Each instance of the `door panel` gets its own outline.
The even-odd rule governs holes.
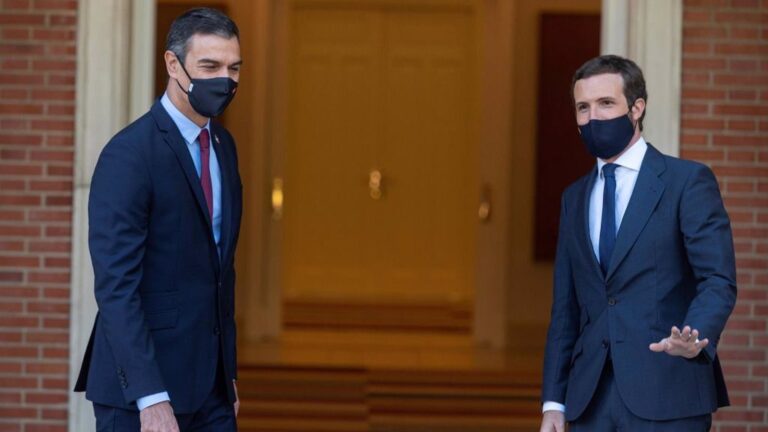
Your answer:
[[[288,148],[286,154],[286,212],[284,220],[284,293],[291,299],[330,300],[348,294],[349,287],[363,287],[366,283],[366,228],[371,226],[366,170],[370,164],[372,147],[370,136],[376,125],[375,99],[377,64],[377,39],[378,18],[375,13],[359,12],[313,11],[297,11],[294,16],[295,42],[291,68],[292,74]]]
[[[283,233],[282,279],[284,283],[284,314],[286,326],[314,325],[378,327],[402,326],[406,315],[414,327],[437,327],[469,332],[474,276],[477,189],[477,164],[472,136],[474,116],[474,34],[471,8],[453,10],[421,8],[303,7],[293,9],[291,27],[288,139],[285,169],[286,200]],[[373,196],[369,182],[373,169],[381,173],[381,196]],[[359,320],[333,319],[358,304]],[[445,319],[455,318],[452,325],[445,326]]]
[[[477,183],[469,133],[471,117],[469,47],[472,41],[469,15],[461,13],[391,13],[386,16],[385,32],[388,38],[384,54],[383,136],[384,140],[378,154],[385,178],[389,172],[391,186],[378,214],[382,229],[376,230],[377,262],[385,263],[377,275],[383,282],[381,288],[398,292],[402,296],[420,296],[413,299],[440,302],[466,302],[471,296],[473,251],[476,220],[473,216]]]

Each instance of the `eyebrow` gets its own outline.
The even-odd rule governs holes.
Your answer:
[[[604,96],[596,99],[595,102],[608,101],[616,101],[616,98],[612,96]],[[574,101],[575,105],[585,104],[589,104],[589,101],[582,100],[580,101]]]
[[[197,64],[207,64],[218,65],[223,63],[217,60],[207,58],[203,58],[198,60]],[[227,66],[229,67],[238,66],[242,65],[243,61],[242,60],[238,60],[238,61]]]

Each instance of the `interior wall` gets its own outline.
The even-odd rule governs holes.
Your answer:
[[[502,174],[509,190],[493,190],[497,207],[494,217],[507,217],[509,228],[498,241],[508,240],[507,260],[491,263],[503,271],[507,292],[487,296],[491,303],[480,309],[505,317],[506,323],[502,332],[487,329],[498,328],[493,317],[486,319],[479,334],[496,334],[489,339],[492,346],[541,344],[548,320],[551,295],[552,264],[534,261],[532,231],[534,215],[537,60],[539,14],[543,12],[579,12],[600,13],[601,0],[517,0],[502,3],[498,10],[510,16],[499,22],[508,22],[511,30],[509,75],[511,79],[510,89],[505,89],[506,81],[493,90],[511,95],[510,103],[500,103],[501,112],[485,113],[482,122],[493,116],[512,119],[504,127],[505,133],[497,157],[503,158],[509,172]],[[278,118],[285,115],[281,97],[281,45],[277,41],[284,25],[274,20],[281,15],[275,11],[286,6],[287,2],[275,0],[251,1],[223,0],[161,0],[162,3],[191,3],[224,5],[240,23],[242,49],[246,76],[228,113],[227,124],[237,139],[244,185],[245,200],[256,204],[245,210],[243,230],[238,249],[238,313],[241,335],[253,340],[276,337],[279,333],[280,297],[268,287],[277,285],[267,270],[276,266],[266,252],[266,245],[275,239],[276,233],[270,220],[270,188],[273,174],[281,171],[273,162],[280,159],[266,143],[279,143],[281,135]],[[507,306],[500,314],[496,303]],[[617,37],[613,35],[603,35],[603,41]],[[501,129],[495,128],[493,134],[497,136]],[[478,283],[484,279],[480,273]]]
[[[495,78],[499,87],[489,91],[511,94],[510,103],[503,102],[506,97],[499,98],[498,109],[483,114],[489,118],[500,117],[498,121],[480,120],[500,137],[501,126],[509,131],[503,141],[486,135],[496,156],[492,167],[503,179],[488,179],[493,184],[509,185],[508,190],[494,190],[497,209],[495,217],[505,217],[505,230],[492,230],[508,239],[503,262],[495,262],[496,271],[480,264],[478,271],[503,272],[506,291],[485,296],[495,305],[478,306],[477,311],[507,319],[503,330],[490,318],[478,320],[483,329],[474,329],[479,342],[489,342],[491,346],[540,345],[550,315],[552,263],[534,261],[532,229],[534,225],[537,58],[539,43],[539,14],[543,12],[600,12],[600,0],[518,0],[513,2],[491,2],[487,10],[507,14],[510,30],[498,34],[509,39],[509,64],[502,69],[508,71],[508,76]],[[238,319],[242,340],[253,341],[276,338],[280,331],[280,295],[271,288],[279,285],[269,270],[277,267],[267,252],[268,243],[278,240],[274,225],[270,219],[270,187],[274,175],[279,177],[280,169],[274,162],[282,159],[272,153],[279,148],[282,135],[279,129],[280,117],[285,115],[279,92],[284,86],[280,84],[286,63],[280,60],[286,43],[284,23],[276,22],[287,2],[265,0],[256,2],[232,0],[160,0],[159,4],[188,5],[196,4],[222,7],[238,20],[241,33],[241,47],[244,63],[239,93],[226,113],[226,125],[236,138],[244,187],[244,200],[253,204],[246,206],[236,262],[238,277]],[[489,282],[478,274],[478,283]],[[508,80],[510,88],[503,92]],[[478,291],[477,300],[484,296]]]
[[[241,34],[241,50],[243,61],[241,72],[241,85],[238,89],[238,95],[229,111],[226,124],[237,141],[240,171],[243,184],[244,213],[235,264],[237,273],[237,298],[236,311],[240,341],[277,338],[280,326],[280,294],[268,288],[275,285],[270,280],[267,246],[272,239],[270,230],[272,226],[270,198],[274,168],[271,155],[275,141],[275,119],[278,106],[274,104],[278,75],[275,71],[276,58],[275,33],[278,29],[274,18],[282,0],[270,0],[250,1],[227,0],[230,15],[237,19]]]
[[[511,110],[512,126],[512,143],[510,171],[512,176],[509,194],[512,207],[510,229],[509,293],[507,307],[508,347],[538,347],[544,344],[546,327],[549,321],[549,310],[551,303],[551,286],[553,266],[551,262],[537,262],[534,258],[534,238],[532,234],[534,225],[536,146],[536,126],[538,77],[539,15],[544,12],[577,13],[599,13],[601,9],[601,0],[551,0],[529,1],[521,0],[515,2],[515,24],[513,37],[512,104]],[[569,127],[569,125],[557,125],[557,127]]]
[[[560,196],[563,190],[595,165],[595,159],[585,149],[578,134],[572,126],[574,119],[574,106],[569,90],[573,74],[585,61],[600,54],[600,15],[596,13],[548,13],[541,15],[541,24],[538,72],[539,82],[537,96],[536,189],[535,199],[534,256],[537,261],[554,261],[556,253],[560,206],[560,201],[552,198]]]

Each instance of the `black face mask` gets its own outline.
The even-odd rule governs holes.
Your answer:
[[[626,148],[634,134],[635,128],[630,119],[628,114],[613,119],[605,120],[592,119],[585,125],[579,126],[580,135],[588,150],[593,156],[603,159],[609,159],[619,154]]]
[[[225,109],[234,97],[238,83],[229,77],[220,77],[204,79],[194,79],[189,75],[180,59],[179,63],[190,80],[189,90],[185,90],[177,80],[179,87],[188,95],[189,101],[193,109],[202,116],[210,118],[220,115]]]

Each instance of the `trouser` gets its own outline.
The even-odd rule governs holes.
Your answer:
[[[584,413],[577,419],[569,424],[569,432],[704,432],[711,430],[711,414],[664,421],[647,420],[634,415],[625,405],[620,395],[615,381],[611,363],[609,358],[606,365],[595,393]]]

